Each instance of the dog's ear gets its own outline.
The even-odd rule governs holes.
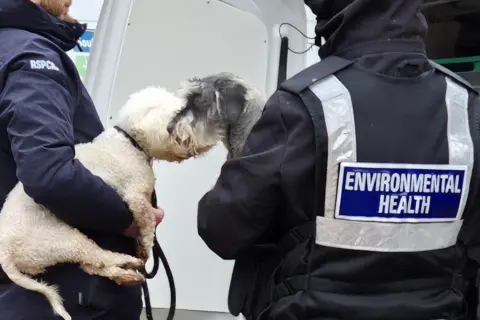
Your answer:
[[[178,111],[170,122],[167,126],[167,130],[168,134],[172,136],[173,134],[178,135],[179,128],[185,126],[185,119],[194,108],[196,103],[197,104],[202,92],[201,81],[199,78],[191,78],[182,82],[179,88],[176,93],[177,96],[183,98],[185,102],[185,104],[182,109]],[[179,124],[180,120],[184,123]]]
[[[193,77],[195,78],[190,78],[180,83],[180,87],[177,89],[176,94],[178,96],[187,99],[187,100],[193,96],[202,94],[202,79]]]
[[[246,99],[247,90],[242,84],[236,83],[231,83],[233,84],[224,87],[215,92],[218,106],[224,115],[225,119],[229,125],[233,125],[237,123],[246,106],[247,98]]]
[[[167,130],[173,142],[174,142],[183,148],[188,149],[194,149],[195,142],[193,138],[194,135],[192,126],[191,115],[187,113],[185,114],[181,112],[175,116],[170,122],[167,126]]]
[[[183,108],[177,112],[167,126],[167,131],[173,141],[182,147],[191,150],[195,149],[194,132],[195,119],[199,117],[196,114],[197,109],[196,105],[200,103],[202,90],[200,83],[196,80],[188,80],[182,84],[182,91],[181,95],[185,102],[185,104]]]

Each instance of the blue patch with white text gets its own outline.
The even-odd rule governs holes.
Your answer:
[[[430,222],[453,221],[461,218],[468,191],[468,182],[466,178],[467,166],[457,165],[423,165],[401,164],[361,163],[341,163],[339,169],[339,175],[335,214],[335,218],[342,219],[365,221],[394,222]]]
[[[83,35],[79,38],[78,43],[79,45],[85,53],[89,53],[91,51],[92,43],[93,43],[94,31],[92,30],[86,30]],[[74,47],[74,52],[83,52],[81,51],[77,48],[79,47]]]

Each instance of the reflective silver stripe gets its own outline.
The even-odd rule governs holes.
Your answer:
[[[446,104],[448,112],[447,134],[448,138],[449,156],[449,163],[457,165],[467,165],[467,171],[465,177],[465,181],[470,181],[472,173],[474,161],[474,149],[470,131],[468,112],[468,93],[467,89],[460,86],[447,77],[446,80],[447,85],[446,98]],[[469,183],[467,183],[461,201],[459,211],[463,212],[468,197]]]
[[[386,252],[411,252],[440,249],[454,245],[463,221],[432,223],[383,223],[334,219],[335,202],[338,177],[338,163],[343,162],[356,162],[357,158],[355,125],[352,102],[348,89],[334,76],[329,77],[312,85],[310,89],[322,103],[328,136],[328,157],[325,198],[325,209],[323,217],[317,217],[317,230],[316,243],[325,246],[357,250],[362,250]],[[449,163],[457,165],[468,165],[468,170],[465,179],[470,180],[473,164],[473,146],[468,123],[468,92],[447,78],[446,102],[448,114],[448,129]],[[468,193],[468,182],[461,201],[461,210],[463,211]]]
[[[338,164],[341,162],[357,162],[355,125],[352,102],[350,94],[348,90],[335,76],[332,75],[310,86],[310,89],[322,103],[328,136],[328,156],[325,197],[325,209],[324,216],[328,218],[334,218],[336,199],[336,187],[338,180]]]
[[[462,220],[458,220],[454,222],[440,223],[393,223],[371,222],[331,219],[323,217],[317,217],[317,232],[316,243],[320,245],[345,249],[375,251],[384,252],[414,252],[447,248],[455,244],[462,224]]]

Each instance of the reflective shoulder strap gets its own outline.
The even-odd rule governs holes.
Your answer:
[[[478,91],[466,80],[457,74],[443,66],[435,62],[431,61],[430,62],[430,63],[434,68],[440,72],[456,81],[456,82],[461,84],[473,92],[478,94]]]
[[[339,168],[338,164],[342,162],[357,162],[357,152],[355,122],[351,96],[349,91],[335,75],[330,75],[324,79],[313,84],[309,88],[312,93],[316,96],[322,109],[320,116],[318,110],[310,110],[322,118],[317,121],[324,121],[328,137],[327,142],[327,164],[325,188],[324,212],[323,216],[327,218],[333,218],[336,204],[336,187],[338,179]],[[320,143],[317,141],[317,148],[321,148]],[[317,137],[323,137],[318,132]],[[317,155],[322,151],[317,150]],[[316,208],[318,212],[322,208]]]
[[[305,101],[302,94],[306,89],[311,89],[312,84],[317,84],[328,78],[333,74],[351,65],[354,62],[335,56],[331,56],[306,69],[290,79],[281,84],[279,89],[289,92],[300,97],[312,116],[315,115],[320,116],[318,119],[313,119],[315,124],[324,120],[314,109],[323,107],[321,105],[317,106],[313,106]],[[307,222],[292,229],[282,238],[275,248],[276,253],[281,255],[293,249],[297,245],[310,238],[315,237],[316,229],[316,222]],[[321,152],[320,147],[321,143],[318,139],[321,135],[317,125],[315,125],[316,147],[317,160]],[[317,164],[315,170],[317,175],[315,190],[319,190],[319,183],[321,179],[318,178],[320,169]]]

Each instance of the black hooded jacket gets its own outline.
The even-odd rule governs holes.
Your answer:
[[[316,45],[320,47],[319,54],[322,59],[333,54],[356,62],[360,65],[373,72],[386,75],[402,77],[414,77],[431,69],[426,57],[424,38],[426,37],[428,27],[425,18],[419,10],[424,1],[420,0],[400,1],[388,0],[384,1],[372,0],[304,0],[316,16],[317,24],[315,29],[316,37]],[[326,40],[325,44],[321,46],[321,38]]]
[[[76,68],[65,52],[71,50],[85,30],[85,25],[60,21],[29,0],[0,0],[0,205],[0,209],[7,195],[19,180],[27,193],[38,203],[48,208],[60,219],[82,230],[120,235],[132,221],[132,216],[120,197],[111,187],[88,171],[75,157],[74,143],[89,142],[104,130],[92,101],[78,75]]]
[[[198,208],[198,232],[209,248],[222,258],[236,260],[230,288],[229,301],[230,312],[236,316],[240,311],[249,319],[271,319],[282,320],[305,319],[395,319],[426,320],[426,317],[410,318],[398,310],[408,311],[407,306],[414,305],[416,314],[441,314],[440,310],[458,312],[462,301],[452,293],[447,293],[455,301],[449,306],[443,305],[437,309],[430,305],[419,311],[418,301],[428,300],[429,293],[422,297],[406,295],[401,302],[398,295],[369,300],[355,295],[346,298],[340,294],[318,295],[298,291],[278,302],[266,318],[260,318],[258,313],[266,307],[261,299],[272,274],[303,274],[309,268],[320,277],[349,282],[342,275],[346,268],[356,268],[361,271],[372,262],[358,254],[358,260],[347,266],[340,264],[342,259],[355,259],[356,253],[325,249],[317,252],[312,266],[307,258],[307,248],[303,247],[292,253],[298,261],[275,273],[267,255],[258,253],[258,249],[273,247],[292,228],[313,219],[316,199],[321,196],[315,193],[315,166],[317,161],[326,166],[315,154],[315,132],[311,115],[299,97],[280,89],[269,98],[262,116],[253,128],[240,157],[226,161],[214,188],[200,200]],[[416,100],[413,105],[422,105],[422,97],[436,110],[445,98],[445,77],[433,69],[426,55],[424,41],[427,29],[426,21],[420,11],[421,0],[305,0],[317,16],[316,41],[320,47],[322,36],[327,41],[319,50],[319,57],[338,56],[355,62],[350,67],[358,77],[362,73],[366,79],[381,79],[391,87],[391,83],[414,83],[419,79],[429,78],[433,84],[414,88],[422,95],[412,95]],[[397,158],[402,150],[409,150],[409,142],[414,141],[420,145],[436,146],[437,136],[428,133],[435,124],[419,126],[418,134],[407,130],[395,121],[396,117],[405,117],[402,107],[402,101],[392,101],[389,110],[380,110],[387,119],[374,132],[402,132],[404,139],[392,150],[387,138],[377,141],[385,145],[384,162]],[[388,102],[389,92],[376,91],[371,85],[345,75],[341,80],[347,88],[356,88],[353,102],[361,100],[364,104],[377,98]],[[416,164],[432,155],[430,148],[420,148],[415,155]],[[369,148],[367,141],[374,141],[378,138],[375,134],[363,139],[366,150],[376,150],[378,143]],[[384,281],[391,281],[400,271],[385,271]],[[478,95],[471,93],[470,102],[480,107]],[[419,270],[419,276],[429,276],[429,270]],[[322,264],[332,258],[337,260],[329,266]],[[424,110],[426,119],[431,119],[426,106]],[[375,279],[375,272],[369,272],[368,277]],[[423,122],[423,115],[413,120]],[[430,266],[422,262],[418,268]],[[384,304],[378,309],[374,303]],[[248,287],[248,283],[254,283],[254,287]],[[368,151],[362,155],[368,158]]]
[[[274,241],[300,219],[295,218],[296,215],[304,216],[313,210],[313,195],[304,190],[313,190],[314,151],[314,138],[311,117],[299,99],[283,91],[276,91],[268,101],[263,115],[254,127],[246,143],[242,156],[225,162],[215,187],[200,200],[198,212],[198,229],[200,235],[211,249],[224,259],[233,259],[259,241]],[[392,77],[413,78],[432,69],[426,56],[423,40],[427,27],[425,20],[418,10],[422,0],[312,0],[306,2],[317,16],[317,46],[322,36],[327,40],[318,53],[322,59],[333,54],[356,61],[356,65],[376,74]],[[280,212],[292,212],[291,216],[279,218]]]

